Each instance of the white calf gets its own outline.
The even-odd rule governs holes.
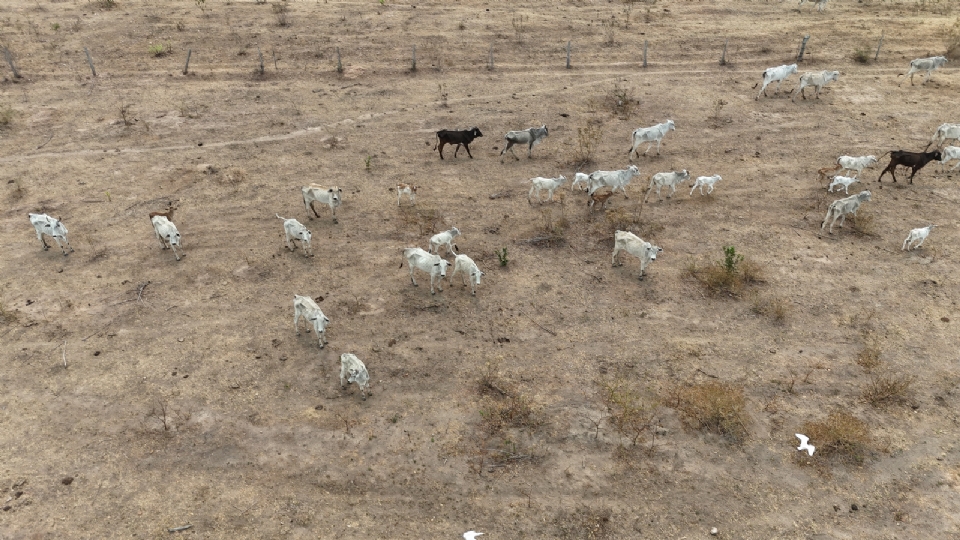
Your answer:
[[[863,169],[870,167],[878,163],[877,157],[871,155],[856,157],[846,156],[840,156],[837,161],[837,164],[841,166],[839,174],[843,175],[846,170],[856,171],[856,175],[858,178]]]
[[[935,56],[937,57],[932,57],[916,59],[911,61],[909,70],[904,74],[898,75],[898,79],[900,76],[909,77],[913,86],[913,77],[915,73],[922,71],[926,71],[926,79],[924,80],[924,84],[929,81],[933,71],[943,66],[948,61],[946,57],[942,56]],[[902,85],[902,80],[898,85],[898,86]]]
[[[799,87],[793,95],[791,99],[795,102],[796,95],[799,94],[805,99],[805,88],[809,86],[815,87],[815,97],[819,100],[819,95],[823,86],[832,81],[837,81],[839,76],[839,71],[821,71],[819,72],[806,72],[800,78]]]
[[[855,215],[862,203],[871,200],[871,193],[868,189],[857,194],[837,200],[830,204],[824,220],[821,226],[821,230],[826,226],[826,222],[832,218],[829,231],[832,235],[832,228],[838,217],[841,221],[839,227],[842,227],[845,220],[845,216],[849,214]]]
[[[456,256],[457,254],[454,249],[453,243],[453,239],[461,234],[459,230],[455,226],[451,229],[437,234],[431,237],[430,242],[430,252],[438,255],[440,246],[446,246],[447,252]]]
[[[715,184],[723,178],[719,175],[714,175],[709,177],[701,176],[697,178],[692,187],[690,194],[692,197],[693,191],[699,187],[701,195],[704,195],[703,191],[703,187],[707,186],[708,188],[707,195],[712,194]]]
[[[837,175],[832,178],[832,182],[828,185],[828,192],[833,192],[833,188],[836,187],[838,192],[841,187],[844,189],[845,194],[849,194],[848,189],[851,184],[859,181],[857,177],[848,177]]]
[[[314,201],[326,204],[331,208],[334,223],[338,222],[336,215],[336,208],[341,205],[342,195],[342,189],[337,186],[329,187],[317,184],[310,184],[301,188],[304,203],[307,210],[313,212],[316,217],[320,217],[313,205]]]
[[[902,250],[910,250],[920,247],[928,236],[935,225],[930,225],[923,228],[912,229],[909,233],[903,244]],[[920,242],[915,245],[911,246],[911,244],[916,241]]]
[[[412,204],[415,204],[415,199],[417,191],[419,188],[419,186],[402,183],[398,183],[396,188],[397,192],[398,200],[398,206],[400,206],[401,198],[402,195],[408,195],[409,199]]]
[[[360,388],[362,399],[366,401],[366,388],[370,380],[368,371],[363,363],[354,354],[348,353],[343,353],[340,358],[341,364],[340,378],[341,388],[345,388],[346,384],[355,383]]]
[[[38,214],[28,213],[28,217],[35,230],[44,250],[49,249],[49,245],[44,241],[43,236],[45,234],[49,236],[58,244],[64,256],[68,254],[64,248],[65,245],[70,248],[71,253],[74,250],[67,240],[67,229],[59,219],[55,219],[46,214]]]
[[[766,97],[765,91],[766,87],[774,81],[778,82],[775,93],[779,93],[781,84],[789,75],[797,73],[797,64],[783,65],[766,69],[762,74],[762,86],[756,98],[757,101],[762,93]],[[760,83],[756,83],[753,88],[756,88]]]
[[[588,181],[590,187],[588,191],[591,195],[596,191],[602,187],[607,186],[611,187],[611,192],[615,192],[618,187],[627,199],[628,197],[625,191],[625,186],[629,184],[632,178],[639,175],[639,168],[635,165],[630,165],[627,169],[614,171],[596,171],[590,174]]]
[[[632,147],[628,153],[628,157],[635,153],[639,156],[637,150],[642,143],[646,142],[650,143],[644,153],[645,155],[652,146],[653,141],[657,143],[657,153],[659,156],[661,142],[668,131],[676,130],[672,119],[651,127],[643,128],[638,128],[632,132]]]
[[[160,242],[162,249],[167,249],[168,245],[173,252],[177,261],[181,260],[181,256],[185,256],[182,246],[181,236],[176,226],[164,216],[154,216],[151,219],[155,232],[157,238]],[[177,255],[177,248],[180,248],[181,255]]]
[[[808,1],[815,4],[818,10],[818,12],[822,12],[824,10],[828,0],[800,0],[798,7],[798,11],[803,4]]]
[[[285,234],[286,245],[290,251],[295,251],[295,242],[299,240],[305,256],[313,256],[311,242],[312,235],[308,229],[297,220],[292,218],[288,219],[280,217],[278,214],[275,214],[277,218],[283,220],[283,226]],[[293,240],[293,245],[290,244]]]
[[[589,175],[585,174],[586,173],[577,172],[571,185],[571,191],[576,188],[578,184],[583,183],[585,187],[589,187]],[[581,192],[583,189],[581,187]]]
[[[434,283],[437,280],[437,287],[442,293],[442,280],[446,275],[446,270],[449,263],[438,255],[432,254],[418,247],[416,248],[406,248],[403,253],[403,257],[407,261],[410,272],[410,277],[414,286],[418,286],[414,277],[414,269],[417,268],[430,274],[431,294],[435,294]],[[401,269],[403,262],[401,262]]]
[[[552,178],[536,177],[531,179],[532,186],[528,194],[528,203],[532,204],[531,199],[535,192],[538,202],[542,203],[540,195],[541,190],[548,190],[548,201],[552,199],[555,190],[561,186],[566,182],[566,178],[562,175],[556,178]]]
[[[927,149],[931,145],[935,143],[938,149],[946,140],[956,140],[960,141],[960,124],[945,123],[939,126],[932,139],[930,144],[927,145]]]
[[[294,295],[294,306],[295,314],[294,319],[295,327],[298,337],[300,333],[298,322],[302,316],[307,323],[312,325],[318,338],[320,348],[322,349],[326,342],[325,330],[330,321],[323,313],[313,299],[305,296]]]
[[[662,248],[653,245],[643,240],[632,233],[625,231],[617,230],[615,233],[615,246],[613,251],[612,262],[614,266],[618,265],[617,255],[623,251],[639,259],[641,264],[640,279],[643,279],[645,269],[651,261],[656,260],[657,254],[662,252]]]
[[[953,159],[957,159],[960,160],[960,147],[952,146],[946,146],[941,152],[942,157],[941,162],[941,171],[947,162]],[[960,162],[959,162],[950,169],[951,171],[956,169],[960,166]]]
[[[657,190],[658,201],[661,201],[661,187],[671,187],[671,192],[666,196],[670,199],[675,192],[677,186],[689,179],[689,173],[685,170],[678,172],[663,172],[652,175],[649,188],[643,202],[646,202],[655,186]]]
[[[484,274],[477,266],[471,258],[463,254],[458,254],[455,258],[454,269],[450,277],[451,281],[457,273],[462,272],[463,285],[466,286],[467,275],[469,275],[472,288],[472,296],[476,294],[476,286],[480,283],[480,279]]]

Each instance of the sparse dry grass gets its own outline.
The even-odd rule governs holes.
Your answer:
[[[868,374],[882,365],[882,361],[880,357],[881,351],[877,346],[866,346],[859,351],[855,360],[855,363],[863,368]]]
[[[838,411],[830,414],[826,419],[819,421],[809,421],[802,426],[801,432],[810,438],[810,443],[817,447],[814,459],[818,456],[827,459],[836,459],[843,462],[861,464],[865,461],[872,449],[872,438],[869,427],[861,420],[846,412]],[[802,454],[805,459],[807,454]]]
[[[774,297],[764,298],[757,295],[753,297],[751,310],[758,315],[769,316],[775,324],[785,324],[790,305],[787,301],[779,297]]]
[[[0,108],[0,129],[6,129],[12,127],[13,120],[16,115],[16,111],[9,105],[5,105]]]
[[[857,214],[848,218],[851,228],[858,236],[865,237],[875,237],[879,235],[876,232],[876,221],[874,213],[861,207]]]
[[[958,17],[951,28],[947,32],[945,43],[946,51],[945,56],[951,60],[956,60],[960,59],[960,17]]]
[[[596,508],[583,505],[576,509],[567,511],[563,510],[557,513],[553,522],[556,529],[557,537],[564,540],[600,540],[611,537],[612,531],[610,527],[613,513],[609,507]]]
[[[640,390],[628,382],[621,380],[598,382],[599,392],[601,401],[607,408],[609,415],[606,420],[614,429],[618,435],[622,447],[624,438],[628,439],[632,445],[636,446],[644,434],[652,427],[657,405],[655,401],[644,398]]]
[[[534,427],[542,424],[542,420],[538,417],[530,399],[526,396],[513,384],[503,378],[499,371],[499,362],[494,361],[487,364],[477,381],[477,390],[485,399],[480,412],[481,419],[480,428],[483,434],[488,437],[494,436],[509,428]]]
[[[875,407],[904,403],[908,401],[911,386],[915,380],[914,376],[897,373],[887,372],[883,373],[872,373],[861,394],[863,400]]]
[[[603,131],[601,122],[591,121],[584,126],[577,128],[577,140],[578,146],[571,164],[574,168],[581,169],[593,163],[593,159],[594,153],[602,141],[602,137]]]
[[[683,422],[692,428],[711,432],[721,435],[736,443],[742,442],[748,435],[747,426],[749,422],[743,388],[729,383],[712,382],[685,386],[677,386],[668,393],[665,403],[679,411]]]
[[[739,298],[745,287],[764,282],[762,267],[758,264],[737,253],[732,246],[724,247],[725,256],[724,260],[702,267],[692,262],[687,268],[687,274],[695,279],[713,296],[721,295]]]

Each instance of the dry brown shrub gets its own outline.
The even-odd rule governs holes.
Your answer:
[[[767,298],[762,298],[759,296],[754,296],[751,309],[755,314],[767,316],[771,317],[774,323],[779,324],[784,324],[790,307],[789,303],[782,298],[777,297]]]
[[[876,407],[903,403],[909,400],[909,391],[916,377],[895,373],[873,373],[865,386],[861,395],[864,401]]]
[[[851,229],[859,236],[864,237],[875,237],[879,235],[876,232],[876,223],[875,214],[868,210],[861,208],[856,215],[850,217],[849,221],[851,225]]]
[[[652,427],[657,405],[655,401],[644,399],[640,390],[628,383],[620,380],[614,381],[602,381],[598,383],[601,401],[607,408],[609,415],[607,421],[617,433],[620,439],[620,445],[623,446],[623,439],[627,437],[635,447],[643,435]]]
[[[595,508],[584,505],[572,511],[561,510],[554,518],[554,523],[558,538],[565,540],[602,540],[611,536],[612,532],[610,527],[613,513],[609,507]]]
[[[946,48],[945,56],[951,60],[956,60],[960,59],[960,17],[958,17],[951,28],[947,31],[946,42],[945,44]]]
[[[223,174],[219,177],[220,183],[237,187],[245,182],[247,178],[247,175],[244,169],[239,167],[230,167],[223,171]]]
[[[700,384],[677,387],[672,390],[668,396],[667,404],[678,410],[684,423],[692,428],[717,433],[736,443],[742,442],[748,435],[747,428],[749,418],[745,408],[746,403],[742,387],[722,382],[708,382]]]
[[[420,235],[434,234],[438,232],[444,221],[444,217],[442,213],[439,209],[422,205],[416,206],[407,206],[397,207],[400,215],[401,222],[407,225],[417,227]]]
[[[855,360],[855,363],[860,366],[869,373],[876,369],[882,365],[882,361],[880,357],[881,351],[878,347],[872,346],[866,346],[859,351]]]
[[[826,419],[819,421],[809,421],[801,427],[802,432],[810,438],[810,443],[816,446],[816,456],[820,456],[826,459],[836,459],[843,462],[862,464],[872,449],[872,439],[869,427],[861,420],[846,412],[838,411],[830,414]]]
[[[723,260],[701,267],[694,262],[687,267],[687,274],[695,279],[706,289],[708,293],[715,296],[722,295],[739,298],[746,286],[764,282],[762,267],[754,261],[745,259],[743,255],[736,252],[733,246],[726,246],[724,250],[725,256]]]
[[[487,437],[495,435],[508,428],[535,427],[542,423],[533,406],[531,400],[527,397],[513,384],[503,378],[499,371],[499,361],[488,362],[477,381],[477,391],[486,398],[479,413],[481,417],[480,428]]]

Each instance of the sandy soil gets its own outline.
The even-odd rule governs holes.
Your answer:
[[[833,198],[814,176],[839,156],[923,149],[939,123],[960,121],[952,63],[925,85],[896,84],[910,59],[945,52],[945,33],[959,15],[948,2],[831,2],[821,15],[810,4],[713,0],[644,2],[290,2],[286,11],[248,1],[178,2],[9,0],[0,4],[0,41],[14,53],[20,80],[4,65],[0,94],[1,231],[5,242],[0,267],[0,538],[171,538],[166,529],[192,524],[177,536],[212,538],[458,538],[466,530],[483,531],[483,540],[533,538],[700,538],[715,526],[724,538],[960,538],[958,391],[957,176],[930,165],[909,183],[876,185],[877,168],[864,172],[866,235],[843,229],[819,235],[825,207]],[[599,130],[589,170],[624,168],[632,129],[669,119],[676,123],[660,154],[633,159],[643,174],[604,214],[587,210],[586,195],[563,188],[563,203],[527,204],[528,178],[576,172],[579,129]],[[423,274],[413,288],[399,252],[453,225],[463,232],[456,244],[486,272],[475,298],[457,278],[432,297]],[[671,389],[715,380],[744,389],[747,437],[741,442],[688,426],[670,402]],[[862,464],[798,456],[794,432],[834,411],[847,411],[865,422],[874,438]],[[842,75],[817,99],[753,98],[762,69],[791,62],[803,34],[811,34],[802,70],[837,69]],[[719,260],[729,244],[761,268],[766,279],[737,298],[709,296],[687,269]],[[600,391],[617,382],[635,390],[652,413],[636,447],[619,435]],[[688,196],[689,184],[672,199],[640,206],[650,174],[675,169],[723,177],[712,197]],[[641,213],[629,228],[664,249],[641,282],[636,259],[610,267],[614,222]],[[879,348],[883,373],[914,380],[900,402],[878,407],[862,399],[872,375],[854,361],[865,347]],[[326,349],[292,329],[292,295],[314,295],[331,321]],[[180,262],[158,246],[146,215],[174,200],[187,257]],[[41,211],[63,218],[76,252],[42,251],[25,215]],[[298,188],[309,182],[343,186],[339,223],[304,211]],[[548,124],[550,136],[529,159],[498,161],[504,131]],[[435,130],[475,126],[485,134],[470,147],[475,159],[432,152]],[[338,385],[341,352],[355,352],[374,379],[369,399]],[[276,214],[301,220],[313,231],[314,259],[285,251]],[[488,420],[508,402],[528,407],[531,414],[497,431]],[[920,250],[900,252],[908,230],[933,223],[939,226]],[[396,182],[420,184],[417,205],[396,206]],[[857,64],[853,52],[874,47],[883,31],[879,63]],[[561,239],[549,246],[531,244],[549,225]],[[572,69],[564,69],[566,41],[571,40]],[[507,248],[509,263],[502,268],[494,251]],[[782,305],[783,321],[770,315],[767,305]],[[88,48],[97,71],[92,78],[83,49]],[[717,64],[726,38],[728,66]]]

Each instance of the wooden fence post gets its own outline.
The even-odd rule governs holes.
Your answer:
[[[571,41],[568,41],[566,48],[566,69],[571,69],[570,56],[571,58]]]
[[[187,75],[191,56],[192,54],[192,49],[188,49],[188,53],[186,59],[185,65],[183,71],[183,75]]]
[[[646,68],[647,66],[647,57],[648,41],[646,40],[644,41],[643,56],[643,67]]]
[[[337,52],[337,65],[336,69],[337,73],[343,73],[343,69],[341,61],[341,56],[340,49],[338,46],[336,50]]]
[[[264,74],[264,64],[262,52],[258,44],[259,67],[259,74],[262,75]]]
[[[86,56],[87,61],[92,72],[93,77],[97,77],[97,74],[90,54],[88,48],[84,47],[84,51]]]
[[[882,46],[883,38],[884,36],[882,31],[878,44],[874,60],[875,63],[878,59],[879,54],[881,46]]]
[[[727,48],[729,39],[727,38],[724,43],[722,55],[719,63],[723,66],[727,64],[726,57]]]
[[[416,71],[417,69],[416,49],[416,45],[413,45],[412,54],[412,62],[411,71]]]
[[[4,56],[6,61],[10,67],[13,73],[14,78],[18,79],[22,77],[21,76],[15,64],[12,53],[8,48],[4,46],[3,49]]]
[[[489,52],[489,59],[488,70],[492,70],[494,69],[493,48],[493,44],[491,44]]]
[[[797,57],[797,63],[802,63],[805,49],[807,43],[810,38],[810,35],[805,35],[800,46],[799,51]]]

